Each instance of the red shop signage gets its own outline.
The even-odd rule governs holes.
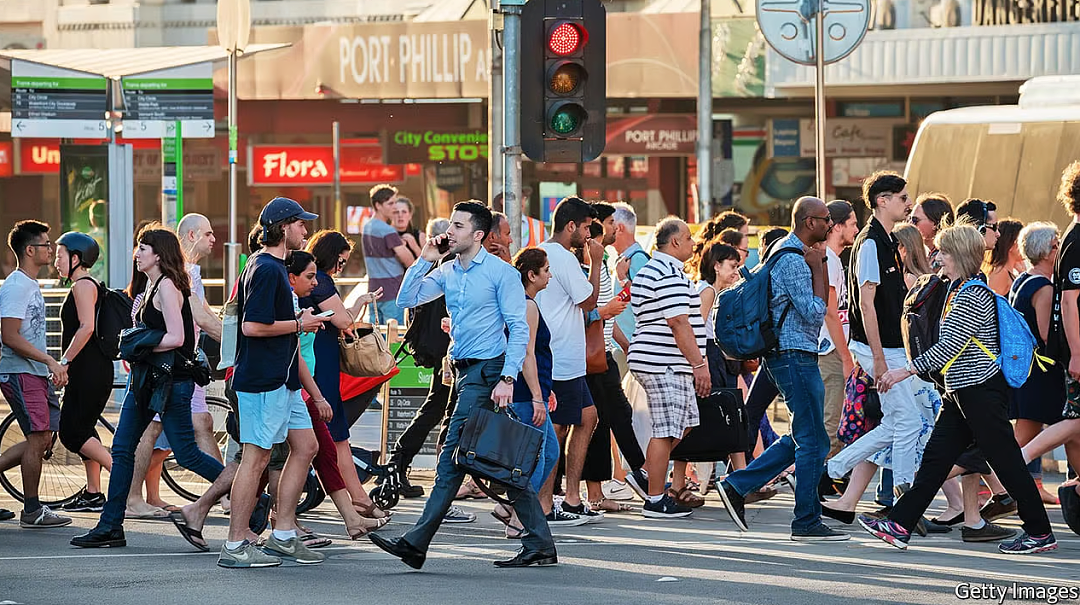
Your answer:
[[[13,176],[14,170],[14,155],[13,142],[10,141],[0,142],[0,178],[9,177]]]
[[[249,147],[248,183],[253,186],[287,186],[330,185],[333,181],[333,151],[331,146],[293,145],[253,145]],[[384,165],[380,162],[381,148],[370,145],[346,145],[341,147],[341,182],[345,184],[373,184],[385,182],[398,182],[404,180],[404,167],[399,165]]]
[[[28,175],[53,174],[59,174],[60,168],[60,147],[59,140],[51,139],[19,139],[19,174]]]

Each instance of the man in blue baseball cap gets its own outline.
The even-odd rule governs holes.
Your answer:
[[[295,507],[308,469],[318,447],[309,415],[302,399],[299,356],[295,355],[300,333],[317,331],[326,319],[314,316],[310,308],[296,315],[285,260],[288,251],[301,249],[307,234],[306,222],[319,217],[306,211],[295,200],[279,197],[269,201],[260,214],[263,249],[251,258],[241,277],[237,295],[241,325],[239,332],[233,387],[237,394],[240,432],[243,456],[231,490],[232,516],[228,539],[221,552],[217,565],[229,568],[247,568],[280,565],[283,556],[304,564],[318,564],[324,557],[308,550],[296,534]],[[273,447],[287,441],[290,449],[289,459],[281,476],[275,530],[261,550],[244,538],[248,532],[247,520],[254,508],[261,478]]]

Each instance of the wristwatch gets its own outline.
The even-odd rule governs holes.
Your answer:
[[[502,382],[510,385],[514,384],[515,380],[515,378],[511,376],[505,375],[500,378]]]
[[[62,357],[59,362],[60,367],[61,366],[68,366],[70,362],[66,357]]]

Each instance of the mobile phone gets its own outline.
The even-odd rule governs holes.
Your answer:
[[[630,292],[631,284],[628,283],[619,293],[617,296],[618,299],[624,302],[628,302],[630,299]]]
[[[313,316],[317,317],[328,318],[334,316],[335,312],[331,309],[316,314]]]
[[[437,243],[437,250],[440,254],[444,254],[448,252],[450,248],[450,244],[448,238],[444,237]]]

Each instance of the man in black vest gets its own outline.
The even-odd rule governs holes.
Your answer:
[[[912,207],[906,188],[906,181],[895,172],[879,171],[867,178],[863,186],[864,199],[874,214],[856,238],[852,251],[852,268],[848,276],[851,351],[859,365],[876,380],[888,370],[905,367],[908,362],[901,335],[901,312],[906,290],[903,267],[895,239],[891,234],[894,225],[907,219]],[[828,462],[828,472],[831,477],[838,478],[853,470],[848,489],[861,496],[878,467],[865,459],[888,446],[892,446],[892,468],[895,484],[901,488],[913,481],[916,468],[916,445],[923,424],[909,378],[880,396],[884,417],[880,425],[843,450]],[[831,516],[827,508],[822,514]]]

